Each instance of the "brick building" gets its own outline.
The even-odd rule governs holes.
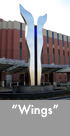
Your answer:
[[[28,56],[29,57],[26,44],[25,37],[25,25],[21,23],[16,21],[12,22],[13,21],[8,21],[8,22],[1,19],[0,20],[0,58],[4,58],[18,60],[25,60],[27,64],[28,60]],[[41,61],[42,59],[42,64],[53,64],[53,63],[57,65],[69,65],[70,63],[70,37],[65,35],[60,34],[58,33],[43,29],[43,47]],[[67,73],[57,73],[53,72],[50,77],[50,73],[43,74],[42,77],[42,82],[45,82],[53,80],[53,82],[60,81],[65,81],[69,80],[69,75],[67,79]],[[10,73],[6,73],[6,72],[1,70],[0,73],[0,82],[8,80],[7,79],[7,75],[9,75],[10,77]],[[19,77],[20,73],[14,74],[15,73],[11,74],[11,77],[12,82],[16,82],[19,81]]]

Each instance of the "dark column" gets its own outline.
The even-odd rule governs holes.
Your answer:
[[[30,78],[28,71],[25,75],[25,80],[26,86],[29,86]]]
[[[45,74],[45,82],[48,82],[48,74]]]
[[[70,79],[70,73],[67,73],[67,80],[69,83]]]
[[[50,81],[52,85],[53,83],[53,73],[50,73],[49,76],[49,83]]]

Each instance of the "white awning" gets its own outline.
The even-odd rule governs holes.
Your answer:
[[[68,68],[64,68],[57,71],[57,73],[70,73],[70,67],[66,67]]]
[[[18,60],[10,59],[0,58],[0,71],[4,71],[14,73],[23,72],[27,72],[28,70],[29,63],[27,63],[23,60]],[[45,73],[50,73],[54,72],[65,73],[70,72],[70,68],[69,65],[58,65],[52,64],[46,65],[48,64],[42,64],[42,72]]]
[[[53,65],[49,64],[51,65],[43,64],[42,65],[42,69],[43,73],[50,73],[60,71],[64,69],[65,67],[65,69],[69,67],[69,65],[57,65],[51,64]]]
[[[24,62],[26,61],[18,60],[10,59],[0,58],[0,71],[7,71],[8,72],[12,70],[17,68],[18,67],[27,67],[28,64]]]

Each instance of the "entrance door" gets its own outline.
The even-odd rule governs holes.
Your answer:
[[[67,73],[67,80],[69,83],[70,79],[70,73]]]
[[[49,76],[49,81],[52,85],[53,83],[53,73],[50,73]]]
[[[45,74],[45,82],[48,82],[48,74]]]

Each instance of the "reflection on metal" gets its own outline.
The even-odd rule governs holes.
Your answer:
[[[43,16],[41,16],[38,18],[37,27],[37,32],[35,31],[37,35],[34,35],[34,20],[31,14],[31,13],[26,10],[20,5],[20,12],[25,22],[26,26],[26,28],[27,28],[25,32],[26,32],[27,36],[26,34],[26,40],[30,55],[29,69],[31,82],[31,85],[40,85],[41,75],[41,53],[43,45],[43,34],[42,30],[43,26],[47,19],[47,14]],[[35,45],[34,43],[35,41]],[[36,28],[35,29],[36,31]]]
[[[40,85],[41,77],[41,70],[42,72],[41,68],[42,70],[41,65],[41,55],[43,44],[43,31],[42,33],[43,29],[42,31],[43,26],[45,23],[47,19],[47,14],[43,15],[45,16],[41,16],[38,18],[37,27],[37,77],[38,85]]]
[[[26,27],[25,25],[26,29],[25,31],[27,35],[26,36],[26,40],[30,55],[29,66],[30,77],[31,81],[31,85],[35,85],[35,65],[34,61],[35,63],[34,59],[34,55],[35,57],[34,52],[34,21],[33,17],[30,12],[29,12],[26,10],[20,5],[20,12],[25,22]]]

